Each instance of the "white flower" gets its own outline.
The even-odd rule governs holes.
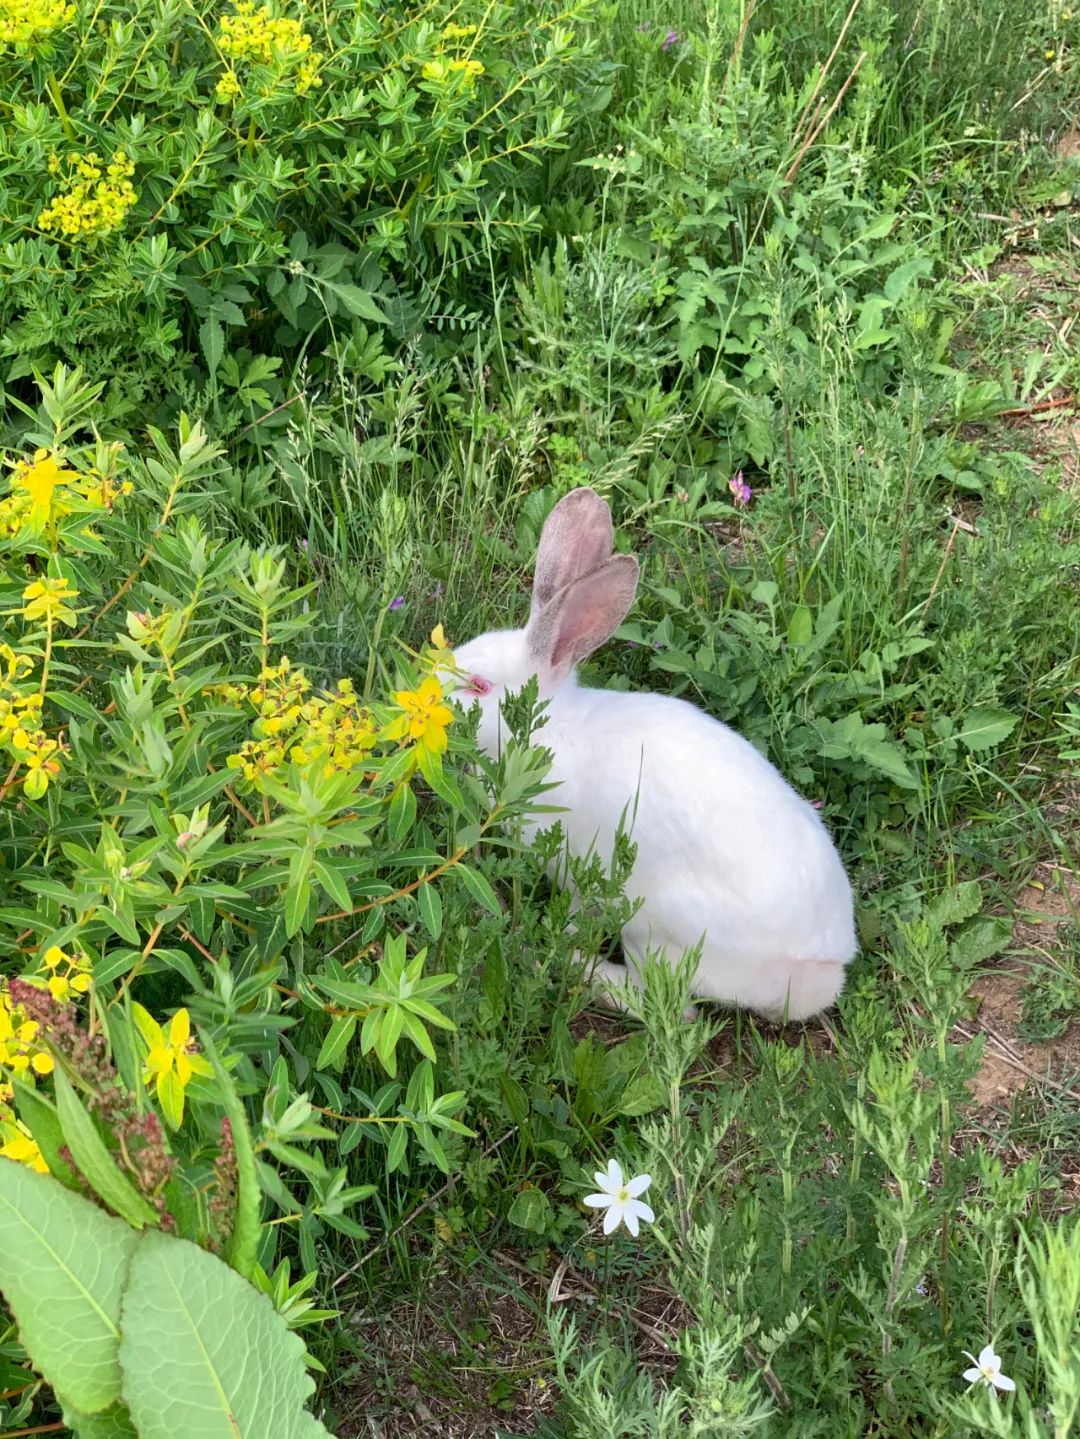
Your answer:
[[[1014,1391],[1016,1386],[1014,1381],[1001,1373],[1001,1359],[994,1351],[992,1345],[987,1344],[980,1353],[977,1359],[967,1351],[962,1351],[972,1362],[973,1366],[964,1371],[963,1378],[970,1383],[975,1383],[981,1380],[985,1384],[1007,1392]]]
[[[619,1163],[613,1159],[609,1161],[607,1172],[596,1172],[593,1177],[601,1192],[585,1196],[583,1203],[591,1208],[606,1209],[603,1222],[603,1234],[609,1235],[623,1222],[632,1236],[637,1237],[639,1230],[639,1219],[651,1224],[655,1217],[653,1210],[639,1198],[650,1186],[652,1177],[644,1173],[625,1181]]]

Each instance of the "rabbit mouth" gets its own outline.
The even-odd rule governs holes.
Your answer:
[[[470,675],[466,683],[462,688],[464,693],[476,697],[483,697],[490,693],[493,687],[490,681],[478,675]]]

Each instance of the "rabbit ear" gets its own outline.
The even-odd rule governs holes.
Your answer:
[[[639,574],[638,560],[633,556],[619,555],[608,560],[596,569],[567,585],[529,624],[527,634],[531,654],[538,664],[546,667],[554,680],[560,681],[579,663],[606,641],[623,621],[633,602]]]
[[[592,490],[584,486],[568,494],[553,509],[545,522],[538,547],[533,588],[532,611],[535,616],[549,604],[555,595],[573,581],[595,569],[611,556],[613,549],[613,531],[610,507]]]

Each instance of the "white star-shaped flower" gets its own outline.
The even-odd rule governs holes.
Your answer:
[[[644,1174],[625,1180],[619,1163],[613,1158],[609,1163],[606,1172],[595,1172],[594,1179],[600,1192],[586,1196],[583,1202],[589,1207],[606,1210],[603,1221],[603,1233],[609,1236],[622,1222],[634,1238],[639,1234],[639,1219],[651,1224],[655,1217],[653,1210],[640,1199],[652,1183],[651,1176]]]
[[[981,1381],[985,1384],[1006,1392],[1014,1391],[1016,1386],[1014,1381],[1001,1373],[1001,1359],[994,1351],[992,1345],[987,1344],[977,1358],[967,1351],[963,1351],[966,1357],[972,1360],[973,1366],[964,1371],[963,1378],[971,1384]]]

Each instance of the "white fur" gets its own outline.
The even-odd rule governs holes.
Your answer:
[[[609,983],[629,976],[650,950],[663,950],[674,960],[705,938],[694,991],[699,996],[755,1010],[770,1019],[803,1020],[831,1006],[843,987],[846,967],[856,953],[852,893],[841,861],[817,814],[748,741],[687,702],[661,695],[590,690],[546,657],[547,637],[538,643],[536,605],[528,627],[485,634],[455,651],[459,668],[492,684],[481,703],[480,743],[488,754],[498,754],[501,734],[500,701],[536,673],[542,698],[548,700],[547,721],[536,737],[555,756],[550,778],[559,785],[547,798],[567,811],[559,815],[571,854],[595,852],[608,863],[621,818],[638,849],[626,894],[644,902],[621,934],[629,972],[611,964],[600,968]],[[620,596],[607,605],[594,597],[608,588],[590,572],[591,609],[620,624],[626,596],[624,568]],[[571,567],[561,603],[568,614],[578,587]],[[572,658],[594,645],[592,630]],[[553,820],[542,816],[531,822],[530,833]],[[548,629],[561,627],[558,614]]]

